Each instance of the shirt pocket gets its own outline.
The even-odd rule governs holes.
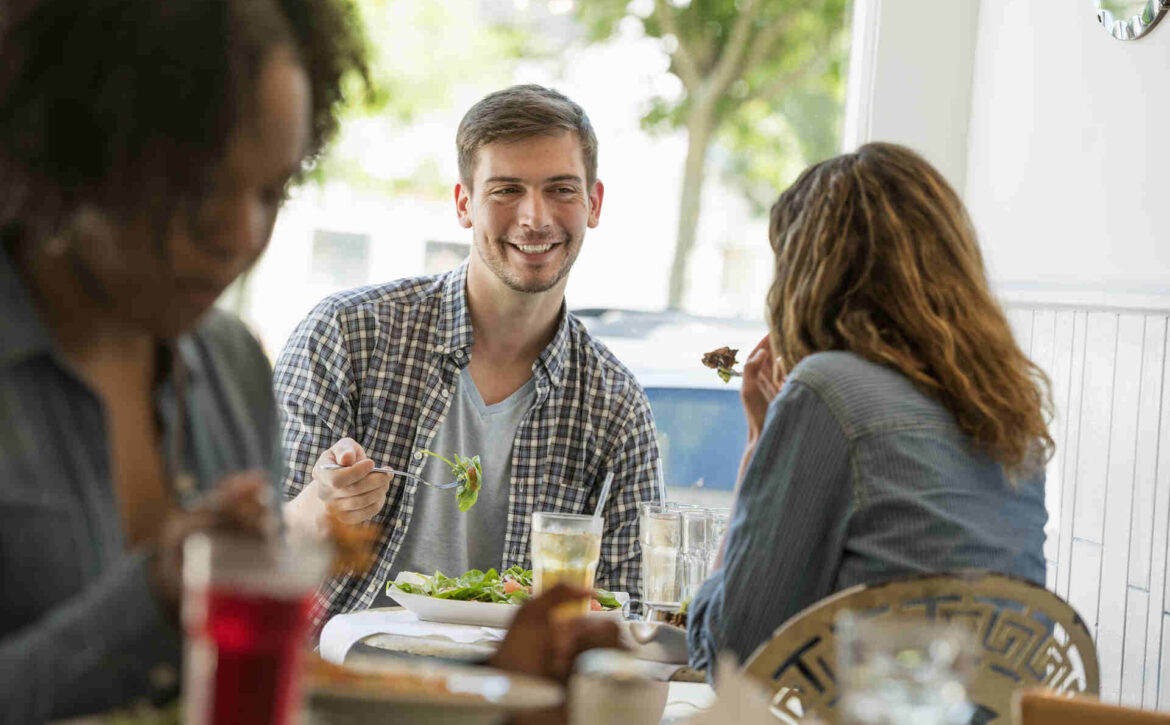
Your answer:
[[[540,497],[541,507],[536,510],[565,513],[593,513],[588,508],[594,495],[594,473],[589,472],[578,466],[561,464],[550,466],[545,478]]]
[[[0,498],[0,591],[6,592],[0,612],[5,620],[0,624],[0,630],[12,631],[41,617],[55,605],[71,597],[83,588],[84,563],[78,546],[77,529],[79,525],[69,505]]]

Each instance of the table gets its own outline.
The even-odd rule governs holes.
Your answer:
[[[473,662],[480,662],[494,654],[495,646],[490,642],[459,642],[441,639],[397,634],[378,633],[366,636],[351,646],[344,655],[347,661],[353,656],[385,656],[391,654],[396,657],[440,657],[448,659]],[[705,675],[680,665],[669,677],[669,687],[666,706],[660,722],[664,725],[672,725],[684,722],[701,710],[710,706],[714,700],[714,692],[705,680]],[[402,611],[402,607],[394,607],[379,611],[396,612]]]

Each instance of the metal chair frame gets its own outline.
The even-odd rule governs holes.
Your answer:
[[[1096,651],[1090,632],[1076,611],[1057,595],[1024,579],[977,570],[965,570],[938,574],[919,575],[850,588],[823,599],[789,619],[748,660],[744,671],[773,692],[772,709],[781,721],[794,724],[807,714],[836,723],[837,681],[835,622],[838,613],[848,609],[860,618],[915,617],[932,622],[957,624],[969,628],[980,647],[980,658],[967,692],[977,708],[972,723],[1010,724],[1012,695],[1018,688],[1039,686],[1061,693],[1098,694],[1099,675]]]

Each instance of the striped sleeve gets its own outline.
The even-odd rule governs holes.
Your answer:
[[[355,436],[354,400],[357,395],[357,387],[342,327],[332,307],[323,302],[297,327],[280,356],[274,369],[274,387],[280,413],[283,447],[288,465],[283,493],[288,501],[294,498],[311,479],[312,468],[321,453],[341,438]]]
[[[707,580],[691,602],[688,619],[688,647],[693,668],[711,672],[718,653],[733,651],[741,664],[791,616],[829,593],[836,576],[852,504],[848,438],[828,407],[814,390],[798,382],[789,382],[771,406],[764,429],[737,496],[727,538],[724,566]]]

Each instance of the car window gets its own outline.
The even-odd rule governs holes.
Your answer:
[[[659,433],[667,485],[671,487],[698,487],[732,492],[748,430],[737,389],[711,389],[675,387],[647,387],[646,391]]]

